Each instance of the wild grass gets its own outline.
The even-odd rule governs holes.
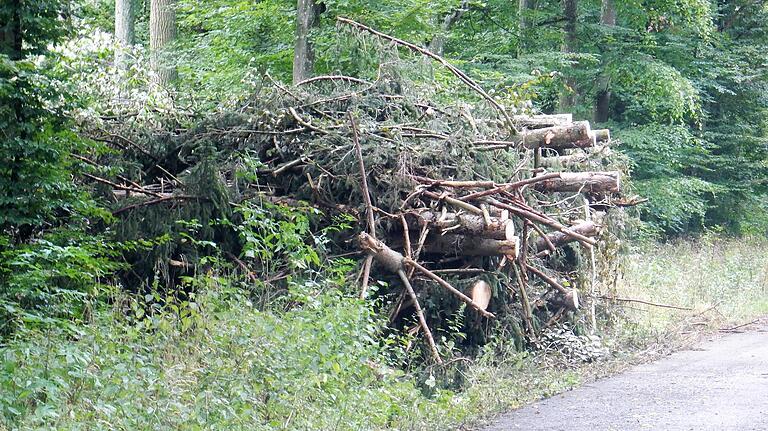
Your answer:
[[[327,285],[293,287],[295,305],[289,309],[260,310],[245,298],[210,281],[205,295],[149,313],[136,300],[121,299],[109,309],[96,311],[92,322],[75,329],[27,330],[0,348],[0,429],[115,430],[211,429],[290,430],[448,429],[475,424],[480,418],[567,390],[596,375],[608,373],[628,363],[631,354],[658,343],[668,343],[674,333],[741,324],[768,313],[768,241],[757,239],[725,239],[708,237],[696,242],[645,245],[627,256],[624,271],[610,295],[689,308],[685,311],[622,301],[600,311],[599,332],[610,345],[614,355],[604,361],[580,366],[556,366],[544,355],[514,351],[502,335],[475,360],[453,362],[448,368],[426,367],[407,374],[392,366],[393,352],[401,351],[400,338],[382,337],[381,322],[367,305]],[[461,380],[461,389],[440,389],[446,379]]]
[[[619,342],[635,348],[652,341],[662,342],[682,333],[719,329],[741,325],[768,314],[768,238],[726,238],[715,236],[706,236],[696,240],[644,244],[623,258],[624,268],[612,294],[618,298],[639,300],[689,309],[684,310],[654,306],[632,301],[615,301],[607,315],[606,323],[612,335]]]

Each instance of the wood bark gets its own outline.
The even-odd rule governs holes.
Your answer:
[[[115,37],[116,41],[115,58],[115,63],[116,67],[119,72],[124,72],[127,67],[127,52],[135,42],[135,0],[115,0]]]
[[[177,72],[170,55],[171,44],[176,40],[176,23],[175,0],[150,0],[150,60],[151,68],[155,74],[155,80],[158,85],[162,87],[169,87],[177,77]]]
[[[609,117],[609,109],[611,96],[610,83],[610,77],[604,72],[598,76],[597,83],[597,93],[593,118],[596,123],[602,123],[608,121]],[[602,0],[601,15],[600,24],[608,26],[616,26],[616,13],[614,0]],[[605,69],[606,65],[606,61],[602,61],[602,68]]]
[[[311,30],[317,26],[319,22],[319,16],[323,9],[322,5],[314,0],[298,0],[297,5],[297,13],[295,43],[293,62],[293,83],[296,84],[312,77],[314,65],[314,52],[310,37]]]
[[[573,237],[560,232],[553,232],[546,235],[546,239],[543,237],[538,238],[534,245],[537,252],[548,250],[547,240],[553,245],[556,247],[560,247],[577,240]],[[599,231],[598,225],[591,221],[586,221],[568,228],[572,231],[587,237],[594,237],[598,235]]]
[[[523,146],[530,149],[547,148],[556,149],[579,148],[591,147],[595,145],[596,141],[594,134],[593,135],[588,121],[580,121],[572,124],[556,126],[526,131],[523,135]]]
[[[543,114],[537,115],[517,115],[513,116],[513,120],[520,126],[527,129],[535,129],[569,124],[573,122],[572,114],[555,114],[551,115]]]
[[[590,155],[584,152],[580,152],[561,156],[545,157],[541,158],[539,165],[548,168],[567,168],[582,165],[589,159]]]
[[[432,234],[428,236],[424,246],[426,252],[452,256],[505,256],[510,260],[514,259],[518,256],[520,247],[518,238],[514,237],[508,240],[500,240],[452,234],[442,235]]]
[[[422,211],[418,213],[407,214],[406,218],[409,228],[416,230],[420,229],[425,224],[429,226],[433,232],[440,234],[450,232],[452,233],[485,238],[505,240],[514,237],[514,223],[510,220],[501,220],[498,218],[491,218],[491,223],[487,224],[483,216],[475,214],[465,213],[454,213],[452,212],[443,214],[430,211]]]
[[[601,192],[619,193],[620,189],[620,172],[616,171],[608,172],[561,172],[558,177],[552,178],[536,183],[534,187],[538,190],[544,192],[580,192],[584,193]]]

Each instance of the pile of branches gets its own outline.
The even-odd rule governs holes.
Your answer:
[[[590,289],[578,256],[595,248],[611,209],[638,202],[621,197],[620,171],[599,169],[612,164],[608,130],[592,130],[587,121],[573,121],[570,115],[513,115],[470,78],[434,53],[342,18],[339,23],[373,35],[397,57],[399,50],[411,51],[439,62],[474,94],[477,102],[446,103],[427,86],[413,81],[393,62],[383,62],[374,81],[339,75],[314,77],[289,88],[266,77],[257,94],[232,109],[151,128],[136,128],[123,118],[107,119],[87,131],[91,136],[121,149],[122,173],[107,178],[87,173],[87,178],[106,188],[122,226],[145,222],[152,211],[179,216],[178,210],[190,218],[227,216],[229,207],[257,199],[279,205],[315,207],[324,214],[347,213],[356,219],[356,229],[336,242],[337,252],[360,256],[359,288],[361,298],[368,298],[372,279],[389,282],[374,295],[389,297],[391,324],[421,333],[436,362],[443,361],[432,330],[458,312],[469,314],[475,327],[489,331],[487,322],[497,319],[514,328],[522,341],[535,342],[543,329],[575,315],[581,307],[578,290]],[[258,262],[247,262],[235,240],[228,254],[247,272],[258,275]],[[187,268],[178,256],[165,255],[166,265]],[[221,242],[222,232],[210,234]]]

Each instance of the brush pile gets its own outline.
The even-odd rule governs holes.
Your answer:
[[[612,208],[635,203],[621,197],[621,173],[613,168],[609,131],[592,129],[587,121],[573,121],[570,115],[512,115],[468,77],[437,56],[351,21],[340,23],[371,34],[396,57],[403,48],[440,62],[479,99],[476,103],[449,102],[426,86],[410,80],[394,62],[383,62],[374,81],[339,75],[315,77],[290,88],[267,79],[257,94],[234,109],[193,120],[194,127],[166,126],[149,130],[132,127],[128,122],[107,120],[89,131],[90,135],[122,149],[123,173],[106,178],[88,173],[87,178],[107,187],[122,226],[146,223],[153,215],[183,212],[192,219],[231,217],[228,207],[256,201],[267,205],[310,206],[329,216],[341,213],[354,216],[356,230],[342,232],[332,252],[359,255],[360,269],[357,280],[362,298],[385,298],[393,326],[421,334],[436,363],[444,356],[433,331],[459,314],[465,317],[466,344],[480,345],[494,328],[504,327],[522,343],[535,342],[543,329],[576,315],[583,304],[578,294],[590,291],[590,266],[582,263],[581,255],[593,256]],[[259,279],[263,263],[244,255],[235,235],[227,252],[242,270]],[[189,256],[165,245],[162,265],[189,271]],[[220,244],[226,232],[210,233]]]

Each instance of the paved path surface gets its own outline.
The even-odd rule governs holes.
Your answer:
[[[768,324],[746,327],[745,332],[730,334],[701,343],[696,348],[678,352],[656,362],[636,367],[625,373],[597,381],[574,390],[503,415],[484,431],[517,430],[575,431],[694,430],[730,431],[740,430],[768,431]]]

